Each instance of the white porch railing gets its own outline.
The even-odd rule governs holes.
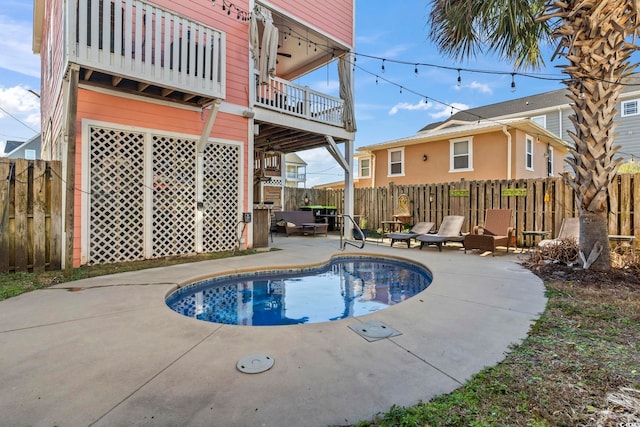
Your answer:
[[[208,97],[225,98],[225,34],[212,28],[141,0],[69,0],[67,4],[67,36],[69,61],[102,72],[166,88]]]
[[[288,114],[303,117],[312,120],[344,127],[342,115],[345,102],[341,99],[329,96],[302,86],[295,85],[288,81],[278,78],[270,78],[268,84],[259,84],[257,73],[255,78],[256,86],[256,96],[255,103],[256,105],[276,110]]]

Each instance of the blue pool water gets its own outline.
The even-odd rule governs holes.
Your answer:
[[[180,314],[201,320],[225,324],[258,326],[324,322],[359,316],[380,310],[410,298],[428,287],[432,280],[430,272],[423,267],[407,262],[384,258],[364,257],[337,257],[324,266],[297,270],[269,271],[213,278],[192,284],[177,290],[167,297],[166,304]]]

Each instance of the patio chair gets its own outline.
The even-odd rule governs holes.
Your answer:
[[[463,242],[464,237],[461,233],[461,229],[464,223],[465,218],[462,216],[451,215],[449,216],[445,216],[436,234],[424,234],[416,237],[415,239],[420,242],[420,249],[421,251],[424,245],[436,245],[440,253],[442,250],[442,245],[448,242]]]
[[[478,226],[474,227],[471,234],[465,236],[463,242],[465,253],[469,249],[478,249],[484,251],[491,251],[493,257],[495,255],[495,251],[498,246],[506,246],[507,252],[512,244],[515,248],[515,230],[510,226],[512,211],[511,209],[488,209],[486,213],[484,224],[482,227]]]
[[[573,217],[569,218],[563,218],[558,235],[555,239],[544,239],[539,242],[538,246],[542,248],[551,246],[559,244],[564,240],[575,240],[575,242],[579,242],[579,218]]]
[[[426,234],[433,228],[434,224],[433,222],[418,222],[412,227],[408,233],[390,233],[389,237],[391,241],[390,247],[396,242],[406,242],[409,249],[410,245],[410,240],[420,235]]]

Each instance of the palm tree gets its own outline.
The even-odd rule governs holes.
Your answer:
[[[433,0],[429,19],[431,26],[430,37],[442,52],[455,59],[469,59],[486,50],[494,51],[520,69],[531,67],[537,70],[543,62],[541,46],[550,41],[557,46],[554,55],[565,57],[567,64],[560,67],[568,77],[564,82],[568,89],[568,96],[572,102],[573,113],[570,118],[576,130],[568,133],[575,144],[567,161],[573,170],[573,175],[564,174],[575,193],[580,215],[580,252],[586,268],[605,271],[611,268],[608,246],[607,214],[608,210],[608,187],[612,182],[621,160],[612,158],[619,147],[613,147],[616,108],[623,81],[639,65],[631,62],[631,56],[638,48],[634,38],[640,34],[640,0]]]

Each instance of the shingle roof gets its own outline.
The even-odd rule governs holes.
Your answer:
[[[525,113],[529,111],[533,111],[542,110],[569,104],[570,100],[567,96],[567,89],[563,88],[555,91],[532,95],[520,98],[482,106],[460,111],[448,118],[445,122],[450,120],[473,121]],[[623,93],[631,92],[640,90],[640,77],[632,77],[627,80],[627,85],[623,87]],[[427,125],[420,129],[418,133],[435,128],[443,122],[435,122]]]

